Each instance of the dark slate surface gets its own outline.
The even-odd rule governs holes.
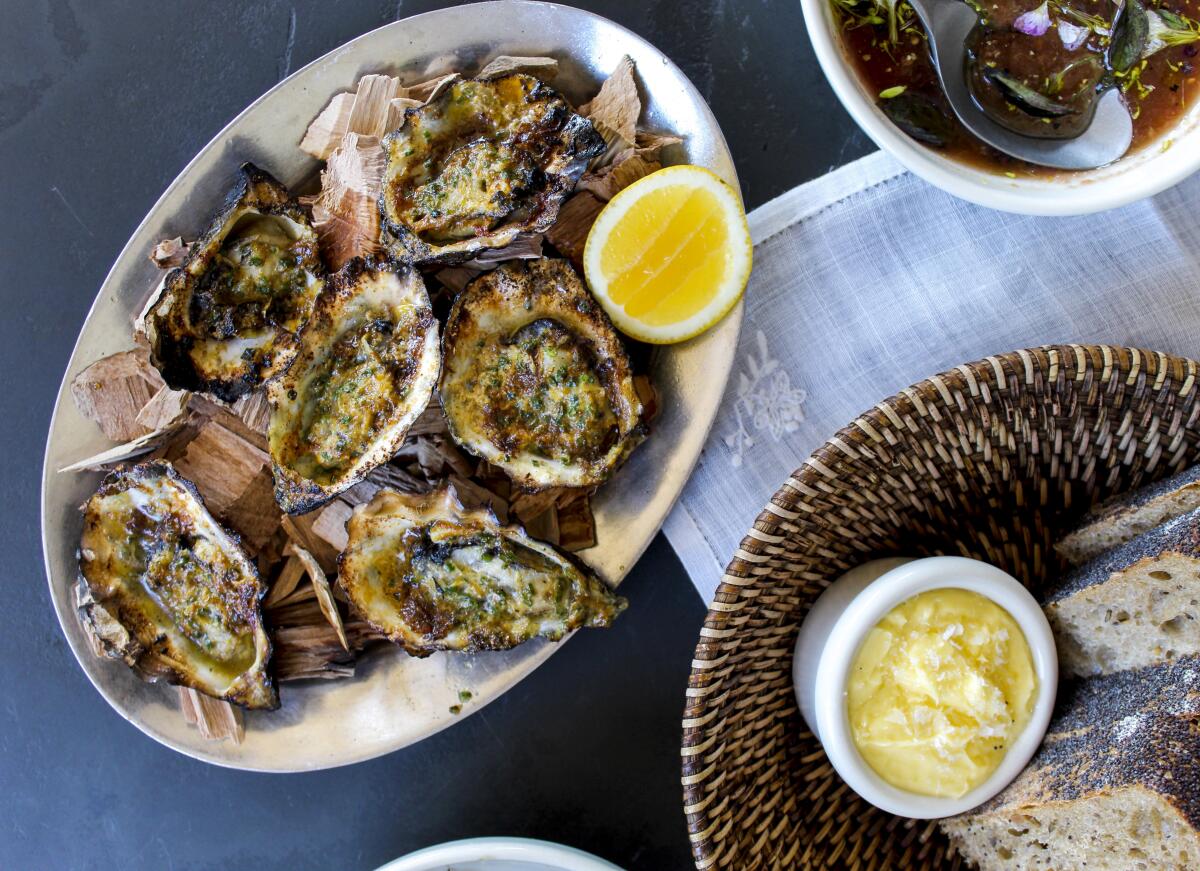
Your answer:
[[[243,107],[287,73],[377,25],[444,5],[438,2],[218,2],[124,3],[113,0],[3,0],[5,50],[0,56],[0,277],[4,306],[0,322],[0,423],[5,454],[0,499],[4,604],[0,611],[0,667],[4,673],[0,732],[0,868],[168,869],[235,867],[368,869],[415,848],[465,836],[514,834],[558,840],[589,850],[632,870],[691,867],[678,783],[679,718],[688,667],[704,608],[661,536],[622,587],[633,605],[611,632],[583,632],[543,668],[484,711],[416,747],[338,771],[290,776],[243,775],[195,762],[156,745],[120,719],[88,684],[62,638],[49,602],[39,543],[38,480],[52,402],[78,329],[111,262],[152,203],[198,149]],[[751,0],[595,0],[584,4],[650,38],[679,63],[708,98],[729,139],[751,207],[870,149],[824,83],[804,31],[798,3]]]

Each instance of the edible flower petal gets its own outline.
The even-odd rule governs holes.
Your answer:
[[[1013,24],[1014,29],[1031,36],[1042,36],[1049,30],[1051,23],[1048,4],[1048,0],[1035,9],[1024,13],[1017,18]]]
[[[1089,28],[1073,24],[1064,20],[1060,20],[1057,25],[1058,33],[1064,47],[1069,50],[1074,50],[1080,47],[1087,38],[1089,34]]]

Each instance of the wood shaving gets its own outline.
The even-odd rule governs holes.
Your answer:
[[[117,445],[95,455],[87,457],[60,468],[57,472],[96,471],[105,470],[118,463],[153,452],[165,443],[175,430],[164,429],[150,432],[122,444]]]
[[[423,103],[431,102],[439,96],[448,88],[463,77],[457,73],[450,73],[420,83],[407,88],[407,96]]]
[[[544,81],[552,79],[558,74],[559,64],[557,60],[549,57],[500,55],[493,59],[481,69],[476,78],[480,80],[488,80],[515,73],[522,73],[531,75]]]
[[[323,570],[330,574],[336,574],[338,550],[313,532],[314,514],[294,516],[282,515],[281,524],[287,535],[295,545],[304,549],[314,556]]]
[[[150,399],[139,411],[135,419],[138,425],[149,431],[169,429],[183,422],[186,416],[188,403],[191,396],[190,392],[174,390],[164,385]]]
[[[97,424],[106,437],[117,442],[129,441],[155,428],[142,426],[137,420],[140,411],[165,385],[158,373],[146,364],[145,356],[139,350],[130,350],[105,357],[88,366],[73,379],[71,389],[76,406],[83,415]]]
[[[648,159],[640,155],[636,150],[631,149],[613,163],[585,174],[577,184],[576,191],[586,191],[592,193],[600,200],[607,201],[634,182],[662,168],[662,164],[655,159]]]
[[[579,107],[579,112],[590,119],[612,149],[614,145],[625,147],[633,145],[636,139],[636,127],[641,114],[642,106],[634,74],[634,64],[630,56],[624,56],[614,71],[603,84],[597,96],[587,103]]]
[[[405,96],[405,90],[401,85],[399,79],[384,75],[367,75],[360,78],[348,119],[345,133],[380,139],[390,131],[389,123],[391,119],[391,101],[396,98]]]
[[[348,129],[350,116],[353,110],[355,96],[354,92],[344,92],[334,96],[327,105],[307,129],[300,143],[301,150],[320,160],[326,160],[340,144]]]
[[[350,653],[350,647],[336,602],[333,597],[327,577],[311,553],[301,547],[293,546],[294,555],[301,561],[308,576],[322,614],[334,629],[343,648]]]
[[[190,247],[180,236],[172,239],[162,240],[156,244],[150,255],[150,259],[158,268],[166,270],[181,266],[186,259]]]
[[[574,552],[596,546],[595,518],[591,506],[591,494],[586,491],[575,493],[559,502],[557,509],[557,517],[559,532],[559,544],[563,549]]]
[[[263,436],[267,434],[271,413],[271,409],[265,391],[256,391],[240,398],[231,406],[231,410],[250,430]]]
[[[351,504],[339,499],[332,502],[320,510],[313,524],[312,532],[340,553],[348,545],[348,534],[345,526],[354,511]]]
[[[297,556],[289,555],[275,580],[271,585],[268,593],[262,603],[263,608],[269,608],[280,603],[296,590],[300,581],[305,575],[305,565]]]
[[[546,231],[546,238],[558,251],[571,260],[576,269],[582,271],[582,258],[588,234],[604,203],[592,193],[586,191],[576,194],[566,201],[561,208],[556,223]]]
[[[197,435],[188,445],[183,457],[175,464],[179,473],[196,484],[209,510],[216,514],[226,516],[233,505],[241,499],[265,470],[270,473],[270,459],[268,455],[214,419],[209,419],[201,427]]]
[[[244,736],[244,727],[242,711],[226,701],[216,699],[186,687],[178,686],[179,704],[185,720],[190,725],[196,726],[204,739],[217,741],[229,739],[235,744],[242,743]]]
[[[385,155],[378,138],[350,132],[334,151],[321,175],[321,188],[318,196],[301,199],[312,208],[313,225],[318,234],[322,251],[331,270],[337,270],[355,256],[371,256],[379,253],[380,219],[378,205],[386,163]]]

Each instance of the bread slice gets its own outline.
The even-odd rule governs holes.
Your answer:
[[[1073,571],[1043,597],[1043,608],[1055,634],[1061,670],[1068,675],[1104,674],[1169,661],[1180,656],[1200,653],[1200,509],[1168,522],[1115,548]]]
[[[971,811],[939,823],[961,855],[982,871],[1025,869],[1112,871],[1132,869],[1200,869],[1200,691],[1200,659],[1186,658],[1171,664],[1078,681],[1061,689],[1056,715],[1041,749],[1021,775],[994,799]]]
[[[1055,549],[1073,565],[1080,565],[1097,557],[1104,551],[1124,543],[1150,530],[1164,522],[1200,508],[1200,464],[1152,485],[1107,500],[1086,514],[1076,529],[1056,543]]]

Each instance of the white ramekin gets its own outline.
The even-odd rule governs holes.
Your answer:
[[[983,803],[1009,784],[1026,765],[1043,739],[1054,707],[1058,675],[1057,653],[1049,624],[1034,597],[1010,575],[987,563],[961,557],[942,556],[915,560],[897,559],[876,560],[848,572],[832,584],[813,605],[800,630],[793,662],[794,687],[803,717],[822,744],[831,763],[845,782],[867,801],[888,812],[910,818],[927,819],[953,816]],[[1022,629],[1031,651],[1039,686],[1032,717],[989,779],[960,798],[941,798],[910,793],[886,782],[866,763],[853,743],[847,710],[846,687],[851,664],[866,633],[898,604],[924,591],[947,588],[966,589],[984,596],[1006,610]]]
[[[1192,106],[1176,126],[1139,151],[1107,167],[1080,173],[1065,173],[1056,178],[1014,179],[953,160],[933,149],[916,142],[892,124],[877,105],[877,95],[867,91],[845,54],[829,0],[801,0],[807,29],[823,72],[846,110],[873,141],[918,176],[953,195],[989,208],[1034,215],[1073,215],[1090,213],[1116,207],[1157,193],[1176,184],[1200,168],[1200,102]]]

